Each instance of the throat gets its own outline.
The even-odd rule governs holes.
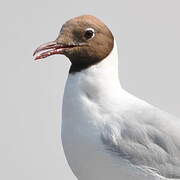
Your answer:
[[[71,74],[78,72],[82,72],[80,71],[85,70],[95,65],[100,63],[100,62],[104,60],[105,59],[98,59],[100,58],[93,56],[95,57],[91,56],[93,57],[69,57],[70,60],[72,64],[71,65],[69,72]]]
[[[118,56],[117,52],[116,43],[114,47],[114,48],[108,56],[100,62],[93,65],[71,65],[70,71],[67,82],[69,89],[73,89],[73,91],[77,91],[78,90],[81,92],[86,92],[86,94],[90,97],[99,95],[104,96],[102,95],[107,96],[107,94],[111,94],[112,95],[114,91],[119,91],[121,87],[120,84],[118,74]]]
[[[73,74],[77,72],[81,72],[81,71],[86,69],[95,64],[97,63],[92,63],[94,64],[72,64],[69,71],[69,74]]]
[[[107,47],[105,53],[103,53],[100,51],[94,51],[94,53],[84,53],[86,54],[80,53],[80,55],[79,56],[73,55],[67,55],[67,56],[70,60],[72,64],[69,71],[69,74],[73,74],[77,72],[80,72],[84,70],[89,69],[92,67],[94,67],[94,69],[98,69],[96,67],[102,68],[101,67],[102,66],[103,66],[102,69],[105,66],[107,65],[105,64],[109,65],[109,69],[112,68],[114,68],[114,70],[118,68],[118,61],[117,48],[115,39],[114,39],[112,47],[109,47],[107,51]],[[112,67],[113,66],[115,67]]]
[[[94,57],[88,58],[86,59],[85,57],[83,58],[78,59],[74,57],[69,57],[69,58],[71,62],[72,63],[70,67],[69,74],[74,74],[78,72],[80,72],[84,70],[92,69],[96,69],[100,71],[102,70],[100,69],[107,69],[108,72],[108,69],[114,71],[113,74],[116,73],[118,76],[118,56],[117,47],[115,39],[114,40],[114,44],[113,48],[109,54],[108,56],[103,59],[99,59]],[[75,62],[79,62],[80,63],[75,63]]]

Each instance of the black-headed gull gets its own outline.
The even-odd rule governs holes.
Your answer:
[[[63,54],[68,57],[72,64],[69,73],[65,88],[62,115],[62,141],[66,157],[71,168],[78,180],[139,180],[180,179],[180,119],[174,117],[143,101],[128,93],[121,87],[118,76],[118,56],[116,42],[111,32],[105,24],[94,16],[89,15],[85,15],[69,20],[63,25],[59,35],[55,41],[42,45],[35,51],[34,55],[40,53],[35,58],[36,60],[44,58],[54,54]]]

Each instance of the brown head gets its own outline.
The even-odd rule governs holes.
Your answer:
[[[84,15],[72,19],[66,22],[62,27],[60,33],[58,37],[55,41],[41,45],[42,46],[38,47],[34,53],[34,55],[39,52],[42,53],[34,58],[37,59],[35,60],[45,58],[51,55],[56,54],[63,54],[67,56],[70,60],[72,64],[71,67],[70,72],[76,72],[86,68],[99,62],[109,55],[113,48],[114,44],[114,39],[112,33],[104,23],[95,17],[90,15]]]

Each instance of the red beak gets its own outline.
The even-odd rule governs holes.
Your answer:
[[[42,59],[55,54],[64,54],[64,50],[68,48],[68,49],[71,48],[76,47],[73,45],[65,45],[59,44],[55,41],[54,41],[40,45],[35,51],[34,50],[33,57],[34,55],[35,57],[35,61],[36,60]],[[35,56],[39,52],[43,52],[39,54],[39,55]]]

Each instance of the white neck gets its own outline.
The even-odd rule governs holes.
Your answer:
[[[94,80],[99,81],[106,81],[106,86],[108,81],[109,82],[113,83],[113,81],[119,81],[118,74],[118,55],[116,41],[114,41],[114,46],[110,54],[103,60],[99,63],[90,67],[82,72],[87,75],[95,76],[96,79]]]
[[[69,74],[67,84],[72,87],[73,86],[79,86],[78,89],[91,90],[91,89],[94,90],[89,93],[95,93],[97,94],[98,92],[107,94],[109,92],[113,93],[113,90],[117,91],[117,90],[121,89],[121,88],[118,75],[118,55],[116,41],[114,41],[114,45],[113,49],[109,55],[103,60],[99,63],[88,68],[80,72],[78,72],[74,74]]]
[[[114,75],[117,76],[118,74],[118,54],[116,41],[114,39],[114,46],[110,54],[102,61],[94,66],[90,67],[93,69],[93,68],[96,69],[100,69],[98,70],[102,73],[105,73],[104,75],[108,75],[105,72],[102,72],[102,70],[107,71],[107,73],[110,72]]]

